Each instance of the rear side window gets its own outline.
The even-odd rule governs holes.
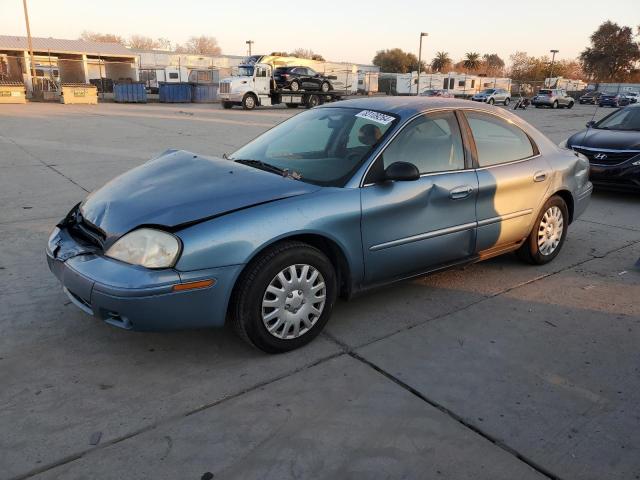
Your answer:
[[[480,167],[484,167],[528,158],[534,155],[534,149],[528,136],[518,127],[496,116],[473,112],[464,112],[472,132],[476,145],[478,160]]]

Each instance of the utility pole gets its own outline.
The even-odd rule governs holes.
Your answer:
[[[549,77],[552,78],[553,78],[553,70],[555,58],[556,53],[557,53],[560,51],[556,49],[553,49],[549,51],[552,53],[552,59],[550,67],[550,72]]]
[[[33,51],[32,42],[28,12],[27,4],[27,0],[23,0],[24,13],[25,17],[26,27],[27,33],[28,45],[30,56],[32,83],[36,76]]]
[[[248,55],[251,56],[252,54],[252,44],[255,43],[253,40],[248,40],[245,42],[248,46]]]
[[[429,36],[427,32],[422,32],[420,33],[419,46],[418,64],[417,71],[418,69],[417,84],[417,90],[416,95],[420,95],[420,81],[421,65],[422,41],[423,37]]]

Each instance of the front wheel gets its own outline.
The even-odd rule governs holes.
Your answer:
[[[495,102],[493,98],[490,98],[488,102],[488,104],[493,105],[494,105]]]
[[[291,91],[296,92],[300,90],[300,83],[296,80],[291,81],[291,82],[289,87]]]
[[[507,97],[504,101],[504,105],[507,106],[508,106],[510,102],[510,98]]]
[[[557,100],[553,102],[552,107],[553,109],[557,109],[559,105]]]
[[[246,94],[243,99],[242,101],[242,105],[243,109],[248,110],[253,110],[257,105],[257,101],[255,96],[251,94]]]
[[[319,250],[307,244],[296,241],[285,241],[267,249],[249,264],[239,280],[233,296],[230,313],[236,332],[247,342],[268,353],[279,353],[289,351],[305,345],[318,335],[329,319],[337,293],[337,284],[335,270],[328,258]]]
[[[574,102],[569,102],[568,106],[566,107],[569,109],[573,108],[574,104]]]
[[[222,104],[223,109],[231,109],[233,107],[233,103],[231,102],[223,101]]]
[[[566,236],[568,221],[568,210],[565,202],[560,196],[552,196],[544,205],[528,238],[518,250],[517,254],[519,258],[528,263],[536,265],[540,265],[545,264],[553,260],[559,253],[564,243]]]

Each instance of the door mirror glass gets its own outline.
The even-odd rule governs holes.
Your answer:
[[[587,128],[592,128],[596,123],[596,122],[592,120],[592,121],[587,122],[586,125]]]
[[[413,181],[420,178],[420,174],[418,168],[414,164],[406,162],[399,161],[391,164],[385,170],[385,180],[392,181]]]

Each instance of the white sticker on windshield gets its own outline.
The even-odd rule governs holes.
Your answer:
[[[368,110],[364,110],[355,115],[358,117],[368,119],[381,124],[386,125],[390,123],[394,120],[394,117],[379,112]]]

